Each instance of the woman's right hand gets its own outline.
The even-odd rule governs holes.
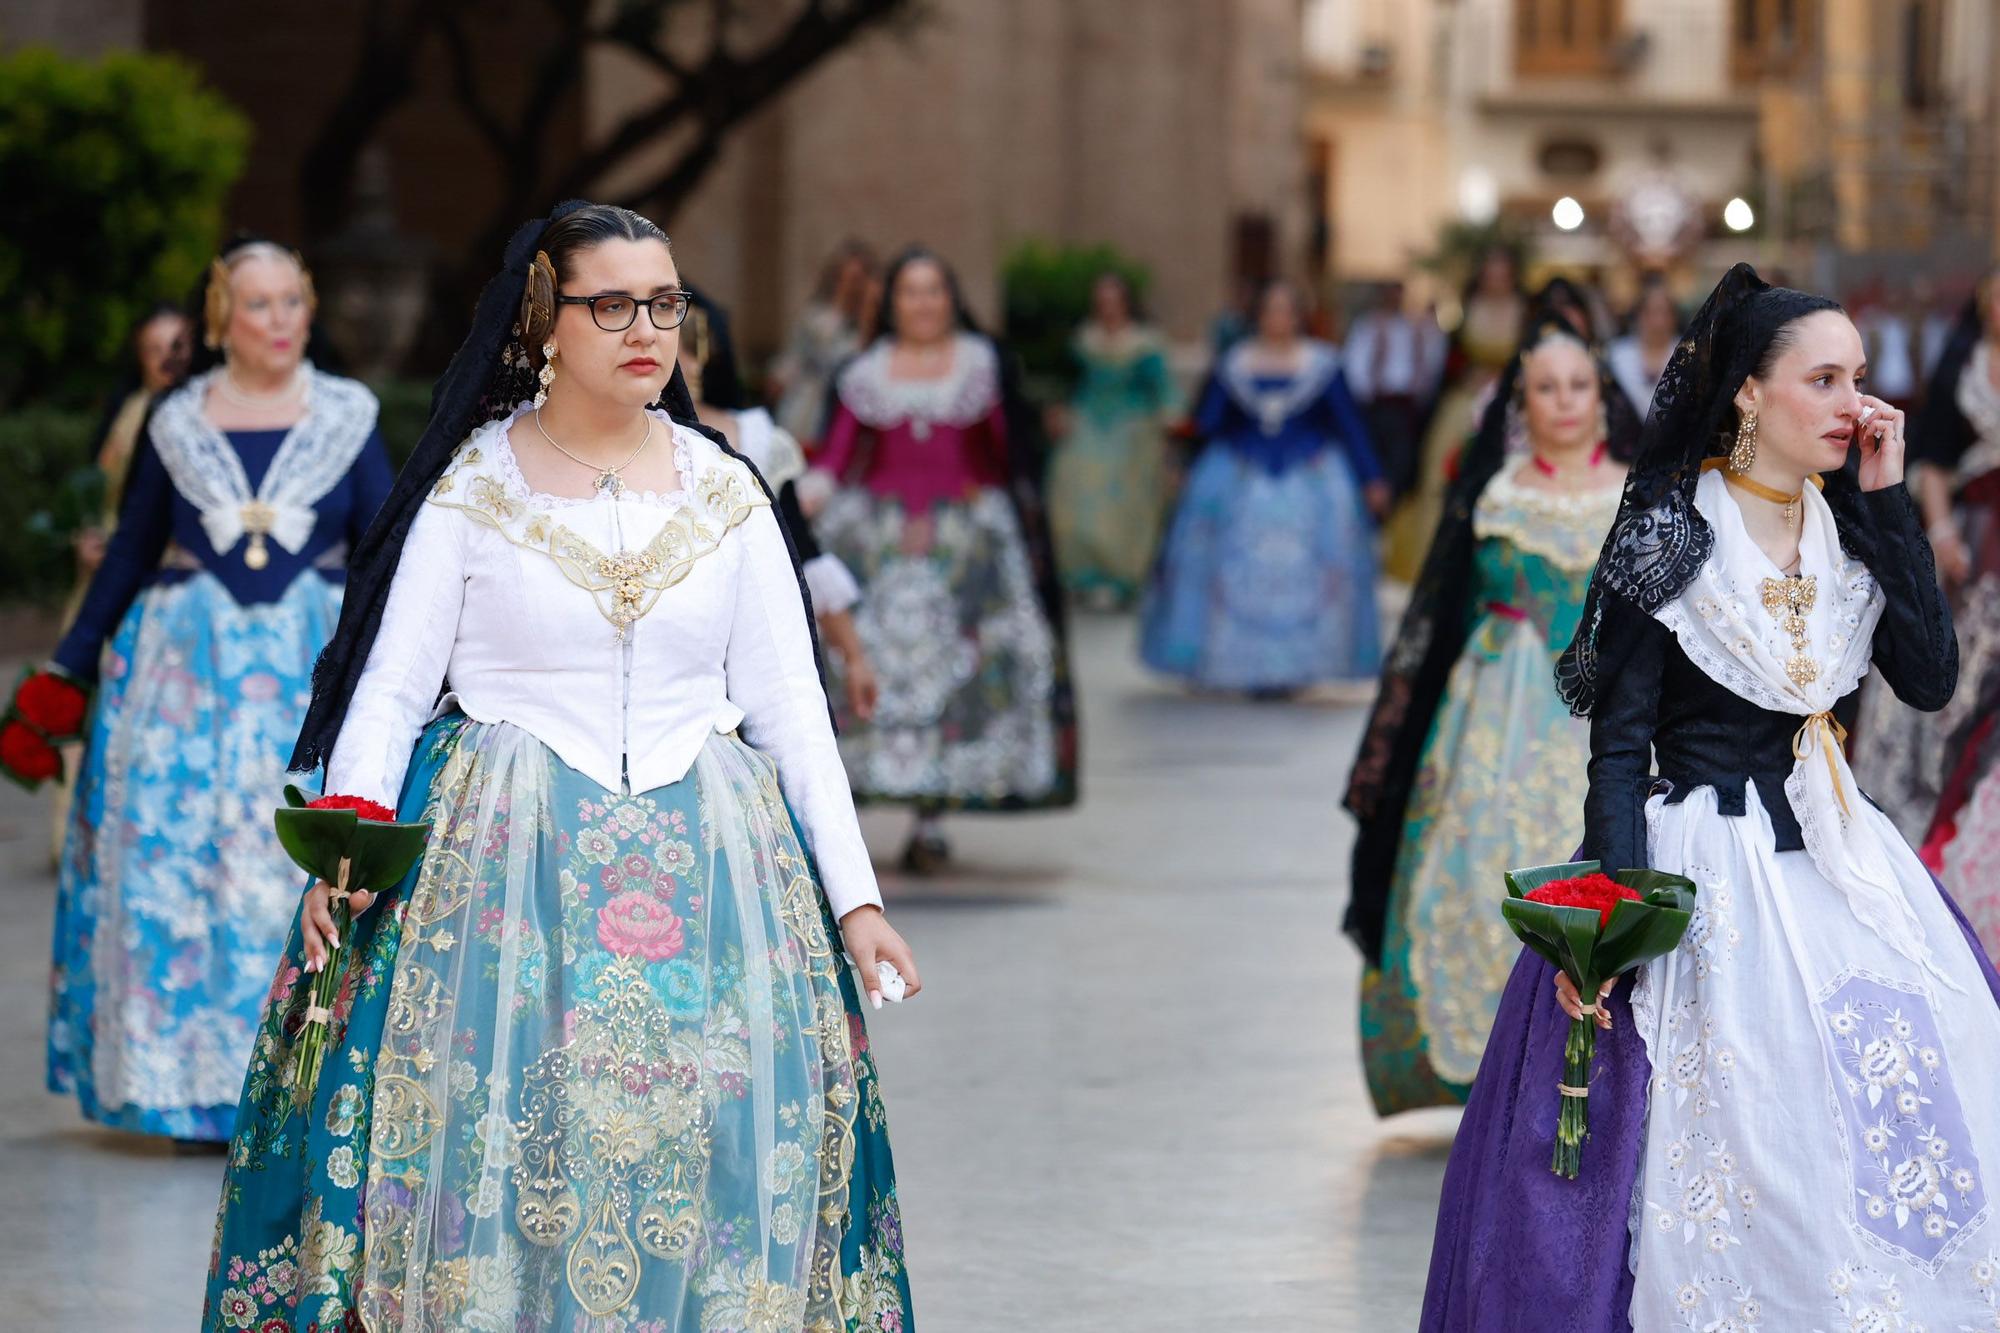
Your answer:
[[[1577,988],[1566,974],[1558,972],[1555,983],[1559,1005],[1572,1020],[1584,1018]],[[1608,1007],[1603,1003],[1617,983],[1615,977],[1604,982],[1599,992],[1595,1016],[1597,1024],[1600,1028],[1609,1030],[1613,1026]]]
[[[337,931],[331,913],[332,886],[323,881],[316,881],[306,892],[301,917],[301,926],[308,973],[317,973],[325,968]],[[366,891],[353,891],[347,896],[352,915],[357,916],[373,904],[376,894]]]

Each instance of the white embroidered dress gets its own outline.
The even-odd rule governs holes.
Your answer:
[[[1802,727],[1787,794],[1804,832],[1806,851],[1777,852],[1770,818],[1751,783],[1745,818],[1722,817],[1713,787],[1699,787],[1675,805],[1656,795],[1647,806],[1651,866],[1692,876],[1700,890],[1696,919],[1679,951],[1641,970],[1632,1009],[1653,1068],[1643,1156],[1633,1201],[1633,1329],[1937,1332],[1993,1328],[2000,1309],[2000,1244],[1988,1175],[2000,1158],[2000,1017],[1971,949],[1927,873],[1884,815],[1862,797],[1822,715],[1865,675],[1883,596],[1872,575],[1840,550],[1832,514],[1815,489],[1806,489],[1800,573],[1817,591],[1801,627],[1766,609],[1765,584],[1781,576],[1750,538],[1720,474],[1702,478],[1696,504],[1717,535],[1713,554],[1694,584],[1656,614],[1703,672],[1762,709],[1799,715]],[[1801,654],[1817,664],[1814,673],[1786,669]]]

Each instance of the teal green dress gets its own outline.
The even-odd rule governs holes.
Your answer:
[[[355,924],[323,1071],[308,1109],[295,1106],[296,1041],[310,989],[296,920],[262,1016],[230,1150],[201,1329],[280,1333],[418,1328],[550,1333],[915,1333],[885,1116],[856,989],[822,890],[768,759],[733,736],[715,736],[682,780],[631,797],[605,791],[520,729],[450,715],[431,724],[417,744],[399,815],[434,824],[426,860]]]
[[[1503,989],[1519,950],[1498,909],[1504,870],[1564,860],[1581,841],[1588,752],[1588,724],[1571,717],[1554,689],[1554,663],[1576,629],[1595,559],[1620,500],[1618,484],[1573,497],[1520,486],[1508,470],[1498,474],[1481,495],[1474,512],[1474,622],[1428,734],[1406,816],[1389,901],[1382,965],[1364,972],[1361,1000],[1362,1059],[1378,1113],[1465,1102]]]
[[[1072,591],[1122,604],[1133,600],[1144,582],[1158,542],[1168,500],[1165,420],[1179,408],[1179,398],[1159,335],[1141,327],[1114,341],[1095,325],[1086,325],[1073,342],[1073,354],[1081,376],[1071,404],[1072,424],[1052,463],[1048,488],[1051,525],[1064,582]]]

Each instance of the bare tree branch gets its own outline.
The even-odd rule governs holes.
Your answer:
[[[509,169],[514,140],[513,135],[496,110],[487,104],[477,85],[476,64],[457,13],[447,8],[439,13],[439,24],[451,68],[455,98],[493,152],[503,171]]]
[[[441,8],[420,0],[368,0],[363,19],[359,57],[347,87],[300,159],[299,190],[303,226],[309,240],[336,231],[346,218],[358,159],[388,116],[406,101],[414,89],[414,65],[426,34]]]

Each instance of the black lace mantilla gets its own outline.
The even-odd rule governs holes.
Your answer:
[[[1725,275],[1691,322],[1657,385],[1617,517],[1603,546],[1576,635],[1557,663],[1556,678],[1559,694],[1575,715],[1593,715],[1601,693],[1598,639],[1605,617],[1604,596],[1616,594],[1649,615],[1687,588],[1712,553],[1715,537],[1693,502],[1703,460],[1725,453],[1738,423],[1733,398],[1782,327],[1804,315],[1841,308],[1829,299],[1766,284],[1749,264],[1737,264]],[[1827,478],[1825,493],[1847,552],[1865,563],[1873,548],[1850,470]]]

